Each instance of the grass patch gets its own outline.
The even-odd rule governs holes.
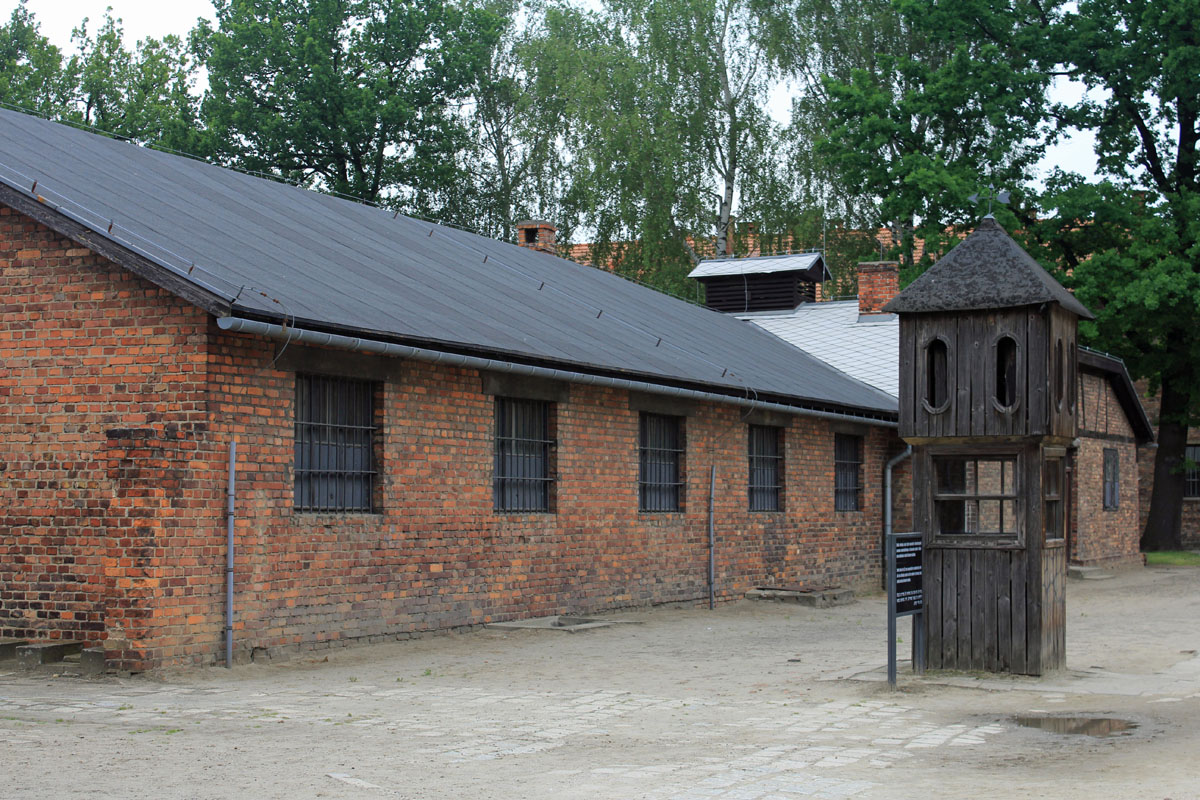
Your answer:
[[[1189,551],[1161,551],[1145,553],[1147,566],[1200,566],[1200,553]]]

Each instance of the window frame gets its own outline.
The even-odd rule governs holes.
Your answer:
[[[1200,499],[1200,444],[1185,444],[1185,460],[1198,464],[1195,469],[1185,469],[1184,499]]]
[[[864,441],[863,435],[844,433],[834,433],[834,512],[862,512],[861,496],[863,488],[862,474]],[[854,447],[854,459],[846,458],[846,447],[852,443]],[[852,474],[853,480],[849,480]]]
[[[1120,506],[1120,466],[1119,451],[1114,448],[1103,448],[1102,486],[1102,509],[1108,511],[1117,511]]]
[[[944,544],[953,543],[974,546],[979,544],[1020,545],[1023,538],[1023,517],[1021,497],[1021,454],[1014,451],[987,452],[958,450],[933,453],[929,461],[929,480],[931,485],[929,514],[934,540]],[[984,517],[979,508],[981,503],[997,503],[1000,531],[966,531],[944,532],[942,528],[942,516],[939,504],[951,504],[962,503],[964,526],[969,516],[978,521]],[[958,461],[974,466],[974,486],[964,471],[962,492],[944,489],[939,474],[940,463]],[[1000,491],[984,491],[980,489],[979,462],[1000,463]],[[1010,504],[1013,527],[1011,531],[1005,529],[1005,502]],[[1005,486],[1005,464],[1009,464],[1008,473],[1012,476],[1011,486]],[[973,505],[974,513],[968,513]]]
[[[545,400],[496,395],[493,404],[493,512],[507,514],[535,514],[554,513],[556,477],[554,459],[556,444],[554,433],[554,403]]]
[[[643,411],[639,412],[638,427],[638,509],[640,513],[675,513],[684,511],[686,474],[686,434],[684,417]]]
[[[293,418],[293,512],[307,514],[378,514],[379,415],[381,403],[376,402],[381,383],[367,379],[298,371],[295,375]],[[332,498],[321,499],[317,495],[332,493]]]
[[[749,424],[747,428],[748,476],[747,484],[748,496],[748,511],[753,512],[779,512],[784,510],[784,428],[772,425]],[[769,442],[771,446],[766,449],[774,452],[764,452],[761,447]]]

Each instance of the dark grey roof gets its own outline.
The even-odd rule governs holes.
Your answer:
[[[1092,319],[1093,315],[1012,239],[993,217],[984,218],[974,231],[884,307],[888,312],[935,312],[1014,307],[1053,302],[1083,318]]]
[[[1103,376],[1108,379],[1139,444],[1148,443],[1154,441],[1154,431],[1132,380],[1122,360],[1114,356],[1084,347],[1080,347],[1078,353],[1078,362],[1081,370]]]
[[[89,239],[114,241],[167,272],[184,288],[198,287],[215,298],[210,310],[341,332],[354,332],[421,346],[678,385],[697,385],[731,394],[749,392],[795,404],[865,411],[870,415],[895,416],[895,400],[745,322],[649,290],[607,272],[458,230],[116,140],[0,109],[0,183],[87,227]]]

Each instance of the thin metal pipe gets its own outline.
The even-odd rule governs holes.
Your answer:
[[[714,463],[710,468],[710,485],[708,511],[709,557],[709,568],[708,581],[710,610],[715,609],[716,551],[715,520],[715,480],[716,468]]]
[[[229,456],[226,521],[227,535],[227,552],[225,573],[226,583],[225,632],[225,666],[231,669],[233,657],[233,595],[235,545],[234,544],[235,506],[236,490],[235,486],[237,447],[236,438],[231,441]]]
[[[826,411],[748,398],[631,380],[445,352],[370,339],[333,334],[236,317],[217,318],[219,329],[232,332],[243,332],[291,342],[299,342],[342,349],[367,352],[473,369],[515,374],[657,394],[699,401],[719,403],[814,417],[863,422],[884,427],[897,427],[897,422],[868,416]]]
[[[912,455],[912,448],[910,444],[905,450],[895,456],[886,463],[884,480],[885,488],[884,521],[885,543],[887,536],[893,532],[892,491],[893,482],[892,477],[894,467]]]

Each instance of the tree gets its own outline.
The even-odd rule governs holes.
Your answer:
[[[663,288],[684,289],[686,271],[713,242],[716,252],[725,253],[731,246],[741,190],[759,179],[766,167],[752,156],[769,149],[775,129],[766,110],[767,93],[776,72],[766,52],[771,4],[730,0],[609,0],[599,14],[559,7],[548,9],[546,49],[558,59],[551,79],[568,102],[569,127],[566,142],[572,171],[566,209],[594,234],[596,261],[612,263]]]
[[[565,100],[552,84],[538,78],[546,71],[543,18],[534,8],[519,9],[516,0],[494,0],[487,8],[502,22],[502,29],[472,92],[473,103],[466,124],[473,137],[473,147],[466,152],[464,170],[472,175],[477,194],[477,211],[472,227],[484,235],[514,241],[516,221],[524,218],[561,219],[558,207],[565,170],[560,143],[565,131]]]
[[[792,48],[780,47],[783,59],[800,77],[802,87],[793,105],[793,135],[815,143],[806,170],[833,195],[859,199],[847,209],[866,224],[888,226],[898,242],[907,280],[922,268],[915,260],[915,240],[924,239],[926,253],[946,250],[957,239],[947,226],[962,226],[974,216],[966,198],[989,181],[1012,187],[1028,183],[1042,149],[1036,144],[1041,106],[1028,100],[1042,92],[1051,80],[1026,59],[1016,59],[982,37],[954,37],[941,34],[914,1],[896,8],[889,0],[801,0],[797,6]]]
[[[451,217],[462,202],[461,174],[454,158],[467,141],[456,107],[479,77],[499,30],[494,16],[473,6],[440,0],[216,0],[216,28],[202,23],[195,36],[209,71],[209,90],[203,102],[204,118],[219,140],[219,157],[233,165],[307,183],[372,202],[385,201],[408,210]]]
[[[122,22],[107,13],[94,36],[89,34],[87,18],[72,32],[79,51],[68,62],[65,70],[73,85],[71,103],[55,115],[141,144],[157,146],[204,158],[211,154],[212,142],[199,123],[199,102],[195,89],[198,66],[185,41],[171,34],[160,40],[149,38],[138,42],[133,53],[125,48]]]
[[[1098,170],[1106,180],[1090,186],[1077,177],[1057,175],[1041,207],[1054,211],[1054,222],[1029,225],[1048,247],[1062,257],[1078,297],[1096,313],[1097,321],[1080,326],[1086,340],[1123,358],[1134,378],[1146,378],[1161,396],[1154,488],[1142,541],[1143,550],[1179,547],[1187,429],[1200,419],[1200,342],[1193,332],[1200,312],[1200,169],[1200,0],[1050,0],[925,2],[904,0],[904,7],[944,37],[966,37],[1001,54],[1011,66],[1032,65],[1040,74],[1077,80],[1090,90],[1079,102],[1049,104],[1041,94],[1012,87],[1051,127],[1052,136],[1075,127],[1095,133]]]
[[[33,14],[28,11],[25,0],[20,0],[7,24],[0,26],[0,101],[8,105],[50,116],[60,113],[68,105],[73,81],[65,72],[62,52],[43,36]]]

